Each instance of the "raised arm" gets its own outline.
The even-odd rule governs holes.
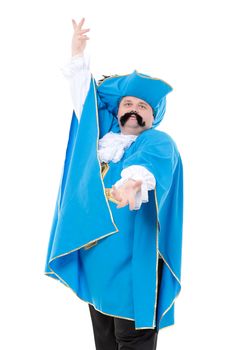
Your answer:
[[[91,76],[89,64],[89,58],[84,53],[86,47],[86,43],[89,38],[86,34],[90,29],[83,29],[85,18],[82,18],[78,25],[74,19],[72,19],[72,23],[74,32],[72,37],[71,48],[71,59],[61,70],[66,79],[68,79],[70,86],[70,91],[74,110],[78,120],[80,120],[83,106],[85,100],[87,95],[90,84]]]

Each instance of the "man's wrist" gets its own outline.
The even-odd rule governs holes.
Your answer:
[[[83,57],[84,53],[82,52],[72,52],[72,57],[71,55],[72,58],[77,57]]]

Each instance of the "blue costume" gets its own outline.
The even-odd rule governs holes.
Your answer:
[[[114,76],[105,80],[98,86],[92,76],[89,89],[82,113],[80,124],[73,111],[65,159],[52,224],[45,268],[45,274],[58,280],[73,290],[79,298],[93,305],[97,310],[109,315],[135,320],[136,329],[155,328],[159,329],[174,324],[174,302],[180,291],[183,207],[183,170],[181,158],[175,142],[167,133],[154,129],[161,121],[165,112],[165,97],[172,89],[168,84],[162,81],[134,71],[132,74],[124,76]],[[118,103],[123,96],[135,96],[148,102],[154,110],[154,119],[153,128],[145,130],[141,133],[125,152],[121,160],[116,163],[101,164],[97,154],[98,140],[110,131],[120,132],[117,117]],[[121,170],[131,165],[142,165],[152,173],[156,180],[156,188],[149,192],[149,202],[143,204],[140,209],[130,211],[128,206],[118,209],[114,199],[110,195],[110,189],[120,177]],[[157,300],[158,286],[157,273],[159,257],[164,261],[158,305]]]

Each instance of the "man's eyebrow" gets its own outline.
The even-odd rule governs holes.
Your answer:
[[[148,105],[148,104],[144,102],[141,101],[138,103],[146,105],[147,107]]]
[[[124,99],[123,102],[131,102],[133,100],[128,99]]]
[[[123,102],[132,102],[132,100],[128,99],[124,99]],[[138,103],[146,105],[147,107],[148,105],[148,104],[142,101],[141,101]]]

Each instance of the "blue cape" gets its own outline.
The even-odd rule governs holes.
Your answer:
[[[109,111],[101,100],[94,79],[92,78],[79,125],[74,112],[72,116],[66,153],[55,207],[47,253],[45,269],[45,274],[58,280],[73,290],[79,298],[80,268],[78,264],[78,254],[81,248],[92,242],[103,239],[118,232],[108,201],[105,195],[105,188],[101,173],[101,167],[97,153],[99,137],[116,127],[115,116]],[[164,262],[160,290],[160,299],[157,311],[157,329],[174,324],[174,302],[180,291],[182,240],[183,188],[183,174],[181,158],[175,143],[168,134],[151,129],[143,132],[137,139],[137,144],[146,143],[145,133],[150,133],[151,151],[135,152],[124,162],[124,167],[136,164],[143,165],[154,174],[156,181],[156,187],[154,191],[157,209],[158,230],[157,249]],[[137,271],[138,278],[142,279],[140,284],[143,288],[143,278],[140,271]],[[135,319],[136,326],[140,328],[140,319]],[[139,245],[140,253],[143,254],[143,245]],[[135,259],[140,257],[139,252]]]

